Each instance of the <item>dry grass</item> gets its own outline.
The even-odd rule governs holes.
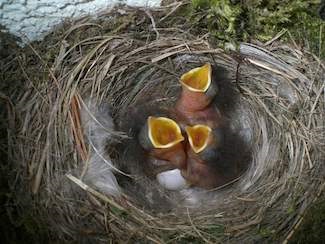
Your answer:
[[[37,60],[37,65],[47,71],[48,75],[40,82],[36,82],[28,70],[33,68],[22,65],[22,72],[28,76],[26,87],[14,101],[14,109],[16,117],[10,144],[15,178],[11,183],[14,190],[21,217],[28,211],[41,223],[47,223],[52,234],[62,241],[86,241],[106,242],[110,239],[128,243],[138,239],[156,243],[166,243],[195,241],[211,243],[222,242],[254,242],[264,240],[276,240],[285,241],[300,222],[306,209],[324,189],[324,112],[325,106],[324,83],[325,65],[309,52],[301,52],[294,47],[271,42],[263,48],[248,44],[242,44],[239,52],[227,53],[212,46],[206,35],[194,36],[185,30],[174,15],[180,5],[178,3],[156,10],[122,8],[125,14],[115,16],[113,21],[123,19],[122,23],[117,22],[114,28],[104,26],[111,13],[103,13],[97,21],[86,18],[57,30],[51,37],[58,40],[46,53],[56,52],[55,59],[48,63],[39,50],[47,47],[40,43],[40,49],[30,46]],[[132,130],[142,122],[134,115],[134,111],[140,111],[144,114],[154,108],[173,104],[179,91],[178,77],[186,70],[208,61],[218,68],[222,80],[220,94],[215,101],[229,122],[229,132],[238,143],[237,148],[242,154],[230,155],[230,160],[239,160],[250,165],[245,173],[230,186],[208,192],[198,190],[194,191],[204,203],[196,207],[185,207],[179,194],[162,192],[163,201],[146,202],[146,188],[161,192],[159,187],[132,168],[129,164],[140,164],[140,153],[133,150]],[[109,197],[82,181],[82,172],[87,162],[87,142],[82,136],[79,109],[80,103],[90,96],[99,103],[104,102],[110,103],[112,115],[117,127],[111,134],[120,143],[109,148],[113,163],[127,169],[134,177],[121,177],[124,194],[119,198]]]

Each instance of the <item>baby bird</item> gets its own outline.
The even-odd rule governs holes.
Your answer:
[[[186,166],[186,154],[182,142],[184,139],[180,128],[176,122],[166,117],[157,117],[149,116],[146,124],[142,128],[139,134],[139,140],[140,144],[148,153],[148,166],[146,170],[148,174],[155,175],[159,183],[167,189],[173,190],[185,188],[187,184],[185,180],[180,173],[180,169],[184,169]]]
[[[222,171],[218,166],[220,163],[220,148],[223,142],[222,123],[222,117],[219,111],[212,102],[218,92],[218,88],[216,84],[212,79],[212,65],[208,63],[200,67],[195,68],[182,75],[180,79],[182,86],[182,90],[174,110],[175,119],[186,133],[188,141],[186,150],[187,158],[186,168],[181,170],[181,174],[191,185],[207,189],[210,189],[225,184],[226,180]]]
[[[180,79],[180,83],[182,84],[182,89],[180,97],[177,102],[174,110],[175,118],[184,130],[185,125],[205,124],[213,128],[217,127],[221,117],[220,112],[211,103],[217,93],[218,89],[216,85],[212,80],[212,71],[211,64],[208,63],[200,67],[195,68],[182,75]]]
[[[223,135],[221,129],[219,128],[212,129],[212,128],[206,125],[198,124],[200,125],[188,126],[185,128],[189,142],[186,149],[187,155],[187,165],[186,169],[181,171],[182,175],[191,185],[207,189],[211,189],[223,185],[228,182],[228,179],[223,175],[218,166],[218,163],[220,163],[220,152],[219,150],[223,142]]]

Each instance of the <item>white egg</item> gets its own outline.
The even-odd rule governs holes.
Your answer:
[[[156,178],[160,185],[169,190],[179,190],[184,189],[188,187],[188,185],[185,179],[183,178],[179,169],[173,169],[175,170],[171,170],[167,171],[157,174]]]

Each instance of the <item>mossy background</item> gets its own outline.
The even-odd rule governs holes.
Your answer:
[[[290,42],[294,41],[302,48],[308,49],[320,57],[325,57],[325,46],[323,45],[325,24],[321,17],[325,18],[324,13],[324,0],[322,3],[318,0],[310,0],[308,1],[302,0],[204,0],[192,0],[190,18],[192,23],[201,29],[204,28],[209,31],[222,47],[227,43],[235,45],[241,41],[246,41],[257,40],[261,42],[267,42],[279,34],[283,33],[281,40],[285,42]]]
[[[178,14],[188,19],[191,31],[200,35],[208,32],[218,45],[222,47],[236,46],[241,41],[257,41],[264,43],[271,40],[279,34],[283,35],[277,40],[286,43],[295,42],[297,46],[304,50],[312,52],[321,59],[325,58],[324,32],[325,24],[321,17],[325,18],[325,1],[309,0],[240,0],[193,0],[178,11]],[[4,119],[0,121],[1,138],[0,143],[0,155],[4,162],[0,167],[0,202],[2,206],[0,213],[0,227],[3,243],[46,243],[51,238],[47,235],[46,226],[42,226],[38,223],[33,222],[31,216],[27,216],[23,219],[13,224],[11,219],[15,217],[16,206],[11,205],[10,187],[7,183],[9,176],[4,174],[9,163],[7,159],[7,131],[8,121]],[[0,75],[1,79],[0,88],[4,95],[12,95],[15,89],[20,89],[24,81],[24,76],[16,72],[19,68],[18,56],[30,58],[26,62],[33,62],[27,52],[32,52],[27,47],[23,49],[15,44],[18,39],[1,31],[0,64]],[[324,193],[307,212],[301,225],[291,240],[292,243],[325,243],[325,198]],[[267,228],[261,228],[259,235],[273,235]],[[2,118],[7,118],[6,110],[2,109],[0,113]],[[4,99],[0,99],[0,105],[5,108],[7,103]],[[7,65],[8,60],[17,64],[15,65]],[[213,232],[221,232],[220,228],[214,228]],[[43,57],[47,61],[54,57]],[[194,240],[184,240],[184,242],[194,242]],[[47,74],[37,73],[41,76]]]

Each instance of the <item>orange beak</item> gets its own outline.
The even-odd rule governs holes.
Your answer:
[[[157,117],[149,116],[146,124],[142,129],[139,135],[139,139],[140,143],[144,149],[148,150],[151,155],[156,158],[168,161],[177,168],[185,167],[186,161],[186,156],[184,151],[183,144],[181,143],[184,139],[180,128],[176,122],[168,118],[164,117]]]
[[[182,75],[180,79],[180,83],[182,84],[182,93],[177,105],[179,111],[185,110],[192,111],[197,111],[202,110],[208,106],[211,102],[217,93],[217,89],[215,85],[212,81],[212,70],[211,65],[208,63],[200,67],[195,68]]]
[[[211,65],[208,63],[200,67],[196,68],[195,68],[182,75],[180,79],[181,84],[189,90],[194,92],[198,92],[203,93],[207,91],[210,86],[211,82],[211,74],[212,72]]]
[[[219,156],[219,149],[223,142],[223,134],[220,128],[216,128],[212,129],[210,126],[206,125],[199,124],[192,126],[187,126],[185,129],[187,134],[190,147],[193,152],[198,155],[202,163],[208,163],[213,162],[217,160]]]
[[[211,140],[211,133],[212,129],[209,126],[205,125],[195,125],[193,126],[187,126],[185,129],[188,137],[189,143],[192,149],[195,153],[199,153],[206,149],[206,148]]]
[[[177,123],[171,119],[163,117],[157,117],[149,116],[147,121],[148,125],[148,134],[150,141],[152,144],[154,148],[170,148],[182,141],[184,140],[184,138],[181,133],[181,130]]]

